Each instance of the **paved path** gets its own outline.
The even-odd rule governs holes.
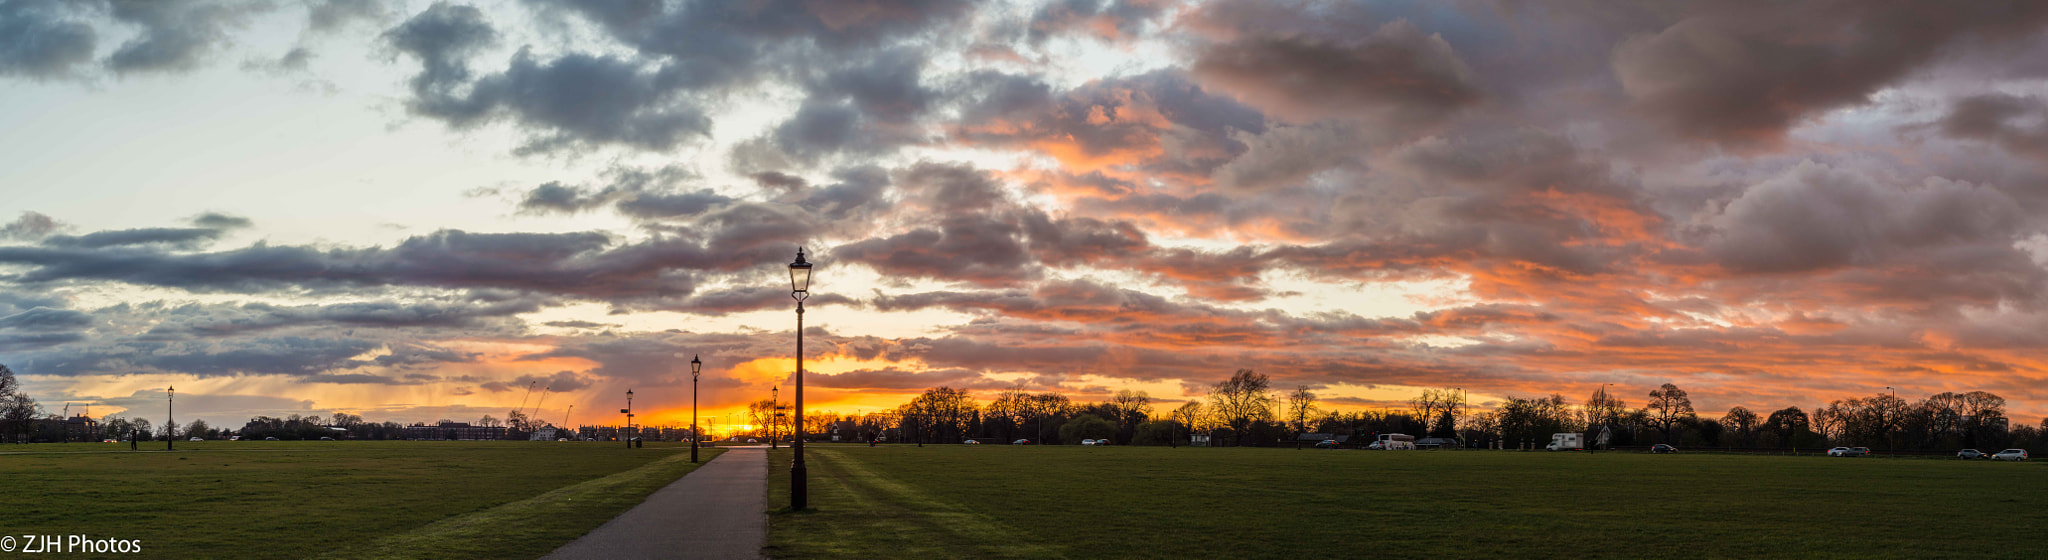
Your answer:
[[[732,448],[677,481],[649,495],[647,500],[598,528],[544,557],[549,560],[614,560],[670,558],[759,559],[766,532],[766,449],[757,447]]]

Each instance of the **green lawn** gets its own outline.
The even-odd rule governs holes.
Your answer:
[[[642,501],[646,495],[692,470],[685,445],[657,444],[629,451],[621,444],[546,442],[394,442],[179,442],[177,451],[128,452],[126,444],[50,444],[0,447],[0,535],[20,535],[47,534],[142,540],[145,554],[120,556],[150,558],[534,558],[572,540]]]
[[[1290,449],[936,445],[932,446],[814,446],[807,449],[811,510],[772,514],[769,552],[778,557],[1270,557],[1710,557],[2040,557],[2048,554],[2048,470],[2041,463],[1691,454],[1669,455],[1470,451],[1394,452],[1295,450]],[[770,507],[787,507],[788,450],[771,456]]]

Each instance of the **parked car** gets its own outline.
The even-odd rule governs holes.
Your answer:
[[[266,441],[279,441],[278,438],[274,437],[267,437],[263,439]]]
[[[1990,455],[1975,449],[1964,449],[1958,452],[1957,457],[1963,459],[1986,459],[1990,457]]]
[[[190,441],[204,441],[204,439],[199,437],[191,437],[187,440]]]
[[[1866,447],[1852,447],[1851,449],[1855,450],[1861,456],[1867,456],[1872,454],[1871,450]]]
[[[2029,456],[2027,451],[2023,449],[2006,449],[1991,456],[1991,460],[2001,460],[2024,461],[2028,460]]]
[[[1828,456],[1835,457],[1859,457],[1867,455],[1868,452],[1866,448],[1837,447],[1831,449],[1827,452]]]
[[[1096,439],[1084,439],[1080,441],[1080,445],[1089,446],[1096,445]]]
[[[963,444],[974,445],[982,444],[977,440],[972,439],[968,439],[964,441],[963,440]]]
[[[1018,439],[1012,442],[1013,445],[1027,445],[1031,443],[1029,439]]]
[[[1652,454],[1674,453],[1678,452],[1676,448],[1667,444],[1656,444],[1651,449]]]
[[[1376,441],[1367,446],[1367,449],[1372,450],[1385,450],[1384,443]]]
[[[1313,447],[1320,448],[1325,448],[1334,449],[1339,447],[1339,443],[1334,439],[1328,439],[1317,442]]]
[[[319,441],[336,441],[331,437],[326,437],[324,436],[319,438]]]

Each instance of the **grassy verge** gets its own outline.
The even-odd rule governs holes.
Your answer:
[[[537,558],[585,534],[643,501],[648,495],[694,470],[700,463],[689,463],[687,453],[678,453],[631,470],[553,490],[537,496],[477,512],[442,519],[420,528],[327,556],[331,558],[476,558],[480,559]],[[701,459],[707,462],[724,451],[703,449]]]
[[[1,455],[0,535],[50,534],[143,540],[146,558],[305,558],[328,554],[352,557],[412,557],[399,543],[426,547],[420,555],[447,558],[510,558],[539,556],[597,526],[688,470],[686,447],[652,445],[636,451],[593,443],[535,442],[180,442],[177,451],[128,453],[124,444],[0,446],[0,452],[37,451]],[[548,504],[536,497],[553,491],[582,503],[588,491],[616,491],[615,495],[585,503]],[[499,523],[495,528],[463,521]]]
[[[956,446],[816,447],[807,449],[812,510],[772,514],[768,553],[778,557],[1236,557],[1431,556],[1542,558],[1617,557],[2024,557],[2038,553],[2038,527],[2048,526],[2048,469],[2041,465],[1958,461],[1879,461],[1814,457],[1483,452],[1385,452],[1249,449]],[[787,504],[787,450],[772,456],[771,504]]]

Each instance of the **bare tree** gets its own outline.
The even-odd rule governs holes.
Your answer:
[[[1623,418],[1627,413],[1627,404],[1607,391],[1604,385],[1593,393],[1583,407],[1581,422],[1587,427],[1588,431],[1596,431],[1599,427],[1620,424]]]
[[[1307,385],[1300,385],[1296,390],[1288,395],[1285,406],[1287,419],[1293,431],[1297,434],[1308,432],[1308,420],[1318,412],[1316,401],[1317,397]]]
[[[498,427],[503,425],[502,421],[488,414],[482,417],[477,421],[476,425],[480,427]]]
[[[1757,414],[1742,406],[1734,406],[1719,421],[1727,432],[1734,434],[1737,440],[1746,446],[1753,444],[1753,435],[1761,423],[1761,418]]]
[[[1228,425],[1234,432],[1237,445],[1242,445],[1254,423],[1273,420],[1274,398],[1268,377],[1248,369],[1240,369],[1232,377],[1213,386],[1209,394],[1210,407],[1218,420]]]
[[[1412,417],[1427,421],[1438,418],[1445,413],[1455,414],[1461,399],[1460,390],[1448,388],[1433,388],[1424,390],[1411,401]]]
[[[1190,433],[1207,429],[1209,416],[1201,402],[1191,400],[1178,407],[1170,413],[1170,419],[1176,425],[1189,431]],[[1170,446],[1178,436],[1171,436],[1169,440]]]
[[[1673,431],[1682,424],[1694,421],[1697,416],[1686,392],[1671,383],[1666,383],[1649,393],[1650,401],[1644,409],[1651,414],[1650,419],[1656,425],[1668,444],[1673,440]]]
[[[1109,402],[1117,417],[1119,439],[1127,443],[1134,434],[1138,425],[1149,419],[1152,409],[1149,396],[1146,392],[1125,389],[1117,392]]]

